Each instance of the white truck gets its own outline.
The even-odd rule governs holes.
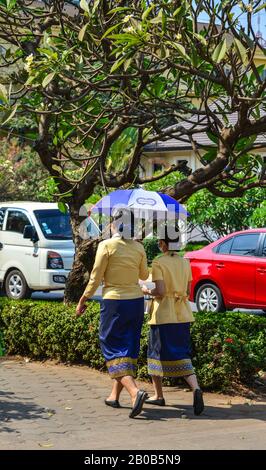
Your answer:
[[[20,299],[29,297],[33,291],[47,291],[63,289],[68,275],[72,266],[74,255],[74,247],[69,214],[60,212],[56,203],[23,202],[0,202],[0,284],[7,296],[14,299]],[[92,236],[98,235],[99,230],[95,222],[91,219],[87,219],[87,231]]]

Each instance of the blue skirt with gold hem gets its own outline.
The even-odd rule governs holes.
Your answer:
[[[169,324],[151,325],[149,334],[148,357],[148,373],[153,376],[168,377],[182,377],[190,375],[194,373],[193,367],[191,361],[190,323],[179,323],[175,324]]]
[[[99,336],[101,349],[105,359],[109,374],[113,378],[121,377],[127,375],[135,376],[140,346],[141,331],[144,315],[144,299],[142,297],[137,299],[123,300],[103,299],[101,303],[100,324]]]

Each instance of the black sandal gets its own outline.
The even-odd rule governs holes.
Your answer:
[[[196,389],[194,392],[194,398],[193,402],[194,414],[198,416],[199,415],[203,412],[204,408],[203,394],[201,390],[200,389]]]
[[[107,399],[104,401],[106,405],[114,408],[121,408],[121,406],[118,400],[107,400]]]
[[[145,403],[153,405],[161,406],[165,406],[165,399],[163,398],[155,399],[147,398],[145,401]]]
[[[129,415],[130,418],[133,418],[141,413],[146,397],[147,399],[147,394],[145,391],[141,390],[140,389],[137,393],[136,399],[134,405],[130,414]]]

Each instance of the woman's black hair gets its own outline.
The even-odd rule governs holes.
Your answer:
[[[160,238],[160,241],[164,241],[167,246],[168,250],[169,251],[173,251],[173,252],[178,250],[177,245],[178,247],[179,239],[179,235],[175,236],[175,238],[169,237],[169,236],[166,232],[163,238]],[[175,255],[173,254],[175,253],[171,253],[171,256]]]

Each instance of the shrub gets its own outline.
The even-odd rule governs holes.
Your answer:
[[[160,251],[158,247],[158,239],[154,238],[148,238],[143,240],[143,242],[149,265],[160,253]],[[184,249],[180,250],[180,255],[183,255],[185,252],[198,250],[209,244],[209,243],[210,242],[202,240],[204,241],[192,241],[188,242]]]
[[[155,238],[146,238],[145,240],[144,238],[143,244],[146,252],[148,263],[151,263],[154,258],[160,254],[160,251],[158,247],[158,240]]]
[[[197,227],[201,232],[205,236],[211,241],[233,232],[246,229],[250,226],[255,227],[265,226],[266,215],[265,204],[265,188],[252,188],[247,191],[241,197],[235,198],[218,197],[214,195],[205,188],[193,194],[187,201],[186,207],[190,215],[188,220],[190,228]],[[227,191],[226,187],[221,189]]]
[[[5,353],[4,342],[3,337],[3,335],[0,330],[0,357],[4,355]]]
[[[192,325],[193,353],[193,363],[197,372],[199,380],[203,387],[213,389],[223,389],[229,386],[232,381],[234,381],[246,384],[250,384],[257,372],[261,369],[266,369],[266,318],[245,313],[229,312],[221,314],[207,313],[201,312],[196,314],[196,322]]]
[[[66,306],[61,303],[45,302],[29,300],[19,301],[12,301],[5,299],[0,299],[0,329],[4,335],[6,354],[23,355],[37,359],[57,359],[62,361],[79,362],[85,362],[88,366],[101,370],[105,370],[105,363],[100,350],[98,338],[99,306],[98,302],[90,302],[86,312],[80,319],[74,316],[75,306]],[[229,312],[224,314],[204,313],[196,313],[196,321],[192,326],[192,350],[193,364],[202,387],[211,390],[225,390],[234,382],[250,384],[258,371],[262,369],[266,370],[266,318],[243,313]],[[138,378],[147,379],[146,357],[147,353],[148,326],[146,322],[143,327],[139,360]]]

